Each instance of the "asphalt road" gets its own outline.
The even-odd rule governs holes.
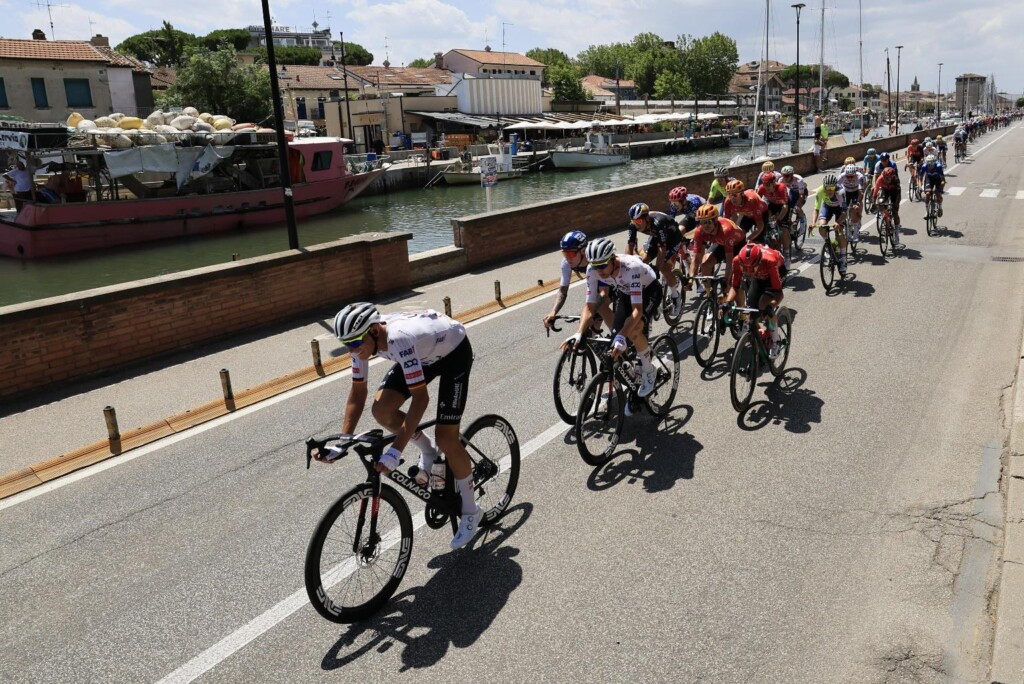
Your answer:
[[[1024,313],[1024,267],[991,257],[1024,257],[1024,234],[1017,220],[1024,136],[1020,126],[988,135],[973,147],[975,158],[952,170],[948,186],[967,188],[947,201],[942,236],[925,236],[922,205],[903,205],[907,250],[885,262],[872,241],[839,294],[826,297],[812,264],[785,295],[796,316],[786,387],[762,382],[754,399],[769,400],[737,420],[721,361],[706,374],[687,356],[675,407],[666,421],[632,418],[619,456],[597,472],[582,463],[550,404],[557,341],[539,332],[549,299],[515,307],[470,328],[476,353],[468,416],[497,411],[511,421],[527,454],[513,507],[497,529],[460,552],[449,552],[447,531],[417,530],[411,566],[396,596],[377,618],[352,628],[325,622],[307,605],[301,580],[305,546],[320,515],[338,495],[363,477],[355,460],[305,471],[302,444],[307,435],[337,431],[348,377],[336,377],[108,463],[62,485],[0,503],[0,682],[562,681],[871,682],[983,681],[992,647],[989,608],[1000,538],[999,464],[1006,435],[1003,409],[1018,361]],[[1000,189],[998,197],[980,197],[982,189]],[[570,307],[583,301],[576,287]]]

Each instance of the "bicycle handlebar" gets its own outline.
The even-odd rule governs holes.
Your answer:
[[[339,460],[345,456],[350,448],[356,452],[367,469],[371,470],[374,462],[378,460],[387,445],[393,442],[396,436],[394,433],[386,434],[379,427],[353,436],[340,446],[341,453],[335,460]],[[340,442],[342,434],[333,434],[320,439],[311,437],[306,440],[306,469],[308,470],[313,459],[317,455],[323,454],[327,446],[334,442]],[[422,423],[417,427],[417,431],[421,431],[436,424],[436,419]]]
[[[557,327],[556,322],[559,320],[563,320],[570,323],[580,321],[580,316],[555,316],[552,320],[551,326],[545,329],[547,337],[550,337],[550,331],[561,332],[561,328]]]

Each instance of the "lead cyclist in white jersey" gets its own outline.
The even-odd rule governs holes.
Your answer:
[[[578,331],[562,345],[563,350],[571,345],[575,347],[589,328],[599,300],[599,287],[604,286],[611,288],[618,300],[612,330],[615,334],[612,345],[612,357],[617,359],[626,349],[626,338],[633,342],[642,367],[642,382],[637,394],[641,397],[647,397],[654,390],[656,374],[652,361],[648,339],[649,325],[661,301],[663,294],[661,285],[654,270],[638,256],[615,253],[614,245],[609,239],[598,239],[587,244],[586,253],[589,263],[587,270],[587,294],[586,303],[581,313]]]
[[[462,499],[462,512],[459,527],[451,543],[453,550],[469,542],[476,533],[482,514],[476,503],[472,477],[472,462],[460,438],[460,425],[466,402],[470,374],[474,356],[465,328],[462,324],[436,311],[428,310],[380,315],[372,304],[363,302],[344,307],[335,317],[334,333],[349,350],[352,360],[352,385],[347,399],[342,428],[344,440],[355,432],[367,398],[367,374],[370,357],[379,356],[395,362],[384,377],[373,400],[372,414],[379,424],[395,434],[395,438],[376,466],[378,472],[388,472],[398,467],[402,451],[411,440],[421,451],[417,482],[425,485],[439,448],[445,453]],[[417,429],[429,404],[428,383],[440,377],[435,428],[437,445]],[[406,413],[400,407],[411,397],[412,401]],[[329,454],[327,461],[337,457]]]
[[[866,231],[861,226],[862,201],[866,187],[866,179],[854,163],[844,167],[842,175],[838,178],[840,187],[844,191],[846,206],[849,211],[849,219],[850,223],[849,234],[852,241],[856,244],[861,236],[866,235]]]

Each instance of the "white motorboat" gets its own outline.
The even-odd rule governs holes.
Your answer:
[[[472,156],[467,152],[461,160],[444,171],[443,177],[446,183],[455,185],[462,184],[479,184],[481,180],[481,170],[479,165],[473,165]],[[514,166],[514,156],[511,152],[511,144],[506,142],[488,144],[488,154],[497,158],[498,176],[498,181],[522,177],[523,170]]]
[[[549,152],[552,163],[556,168],[577,169],[594,168],[624,164],[630,161],[630,152],[628,147],[611,144],[611,134],[601,132],[593,129],[587,134],[585,143],[582,150],[553,150]]]

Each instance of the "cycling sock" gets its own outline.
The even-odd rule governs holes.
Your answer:
[[[456,480],[457,487],[460,493],[462,501],[462,514],[467,514],[475,512],[477,508],[474,489],[472,481],[472,475],[463,479]]]
[[[409,440],[421,451],[421,455],[429,457],[431,464],[437,455],[437,449],[436,445],[427,434],[421,431],[416,431]]]
[[[650,346],[642,352],[638,352],[638,357],[644,372],[650,372],[653,368]]]

